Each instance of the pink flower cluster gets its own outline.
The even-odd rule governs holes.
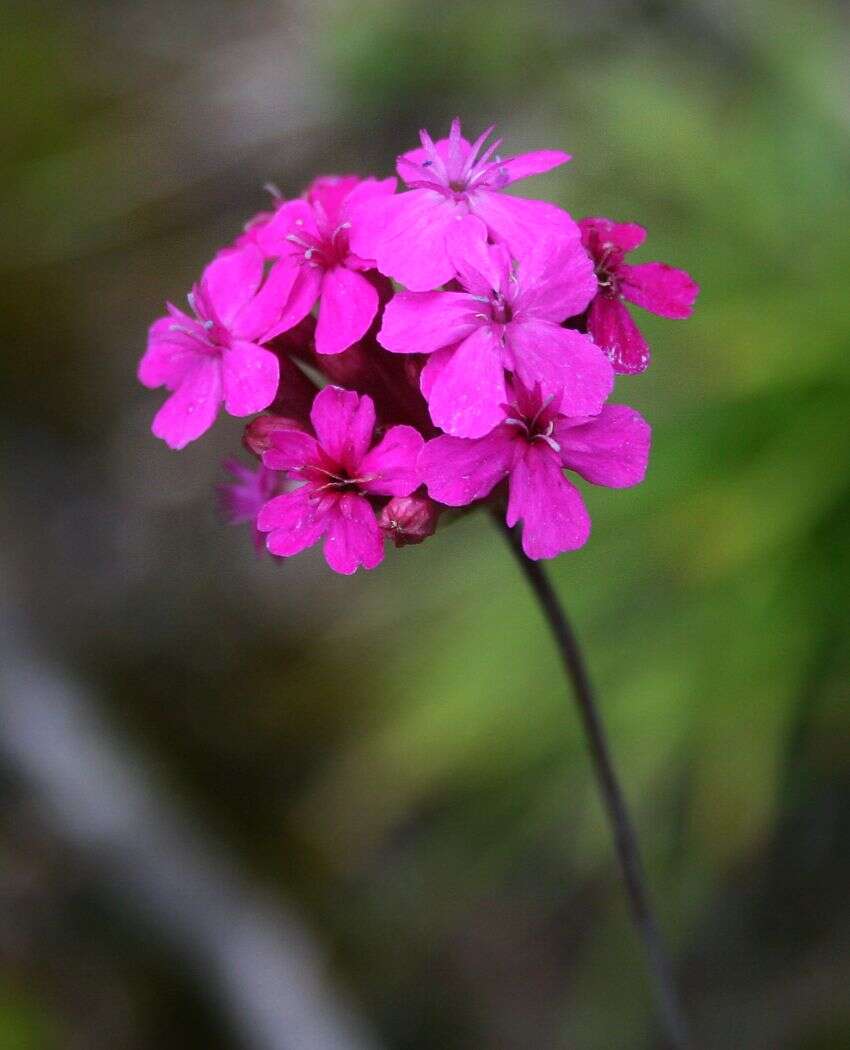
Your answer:
[[[248,522],[273,556],[289,557],[321,541],[330,568],[345,574],[380,564],[387,538],[399,546],[428,538],[445,509],[481,503],[504,507],[508,525],[522,524],[522,545],[529,558],[548,558],[586,543],[591,525],[583,497],[566,470],[597,486],[626,487],[642,481],[647,463],[651,429],[637,411],[608,401],[617,373],[641,373],[649,364],[649,349],[624,301],[668,318],[688,317],[699,289],[686,273],[657,262],[629,265],[624,259],[646,236],[642,227],[593,217],[577,221],[554,204],[505,193],[510,184],[564,164],[569,155],[547,150],[502,158],[489,129],[469,144],[455,119],[447,138],[435,142],[422,130],[421,146],[398,157],[396,178],[318,177],[297,200],[275,199],[273,210],[256,216],[232,245],[220,250],[188,297],[189,314],[173,306],[152,325],[138,374],[142,384],[170,391],[151,428],[172,448],[181,449],[210,429],[222,405],[231,416],[251,416],[242,441],[257,465],[228,461],[232,481],[219,487],[220,501],[232,521]]]

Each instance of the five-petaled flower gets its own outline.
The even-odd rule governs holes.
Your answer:
[[[578,239],[542,239],[514,266],[506,246],[486,244],[486,230],[478,218],[468,216],[453,226],[446,237],[447,251],[462,291],[400,292],[386,307],[377,341],[393,352],[432,354],[420,378],[434,423],[450,435],[477,438],[489,432],[501,418],[501,407],[505,400],[505,370],[514,374],[528,387],[539,384],[545,396],[557,400],[560,409],[574,416],[598,413],[613,386],[613,372],[609,361],[589,337],[560,325],[566,319],[584,311],[598,286],[591,264]]]
[[[173,392],[153,419],[153,433],[174,449],[180,449],[203,434],[214,422],[222,400],[229,414],[242,417],[263,410],[273,401],[278,388],[279,368],[277,355],[261,346],[280,315],[288,293],[286,274],[276,267],[263,284],[264,261],[261,251],[251,244],[221,252],[208,266],[187,299],[195,317],[190,317],[169,303],[169,314],[155,321],[150,330],[147,350],[139,365],[138,378],[147,387],[165,386]]]
[[[358,209],[366,202],[381,201],[394,191],[396,179],[361,180],[354,176],[317,178],[302,198],[284,203],[258,232],[257,241],[269,257],[280,256],[281,263],[294,271],[293,290],[289,306],[276,331],[281,332],[301,321],[319,300],[319,309],[315,337],[316,351],[320,354],[340,353],[362,338],[369,328],[378,310],[379,296],[374,283],[362,273],[374,267],[374,261],[355,254],[350,247],[352,233],[356,231]]]
[[[449,506],[463,506],[486,497],[502,479],[508,478],[507,525],[523,522],[522,543],[526,555],[533,559],[550,558],[564,551],[580,548],[590,535],[590,519],[580,492],[562,472],[566,467],[593,484],[618,488],[637,484],[644,478],[650,445],[650,427],[636,411],[624,405],[606,405],[596,417],[568,417],[559,413],[551,399],[543,399],[539,389],[529,390],[515,382],[510,403],[503,406],[501,422],[487,435],[474,440],[442,435],[426,444],[418,463],[430,497]]]
[[[502,140],[496,141],[480,153],[494,128],[489,128],[471,144],[462,137],[460,119],[453,120],[449,137],[434,143],[426,130],[420,131],[421,147],[405,153],[397,159],[397,171],[409,188],[400,194],[367,204],[360,209],[361,220],[352,232],[351,242],[356,253],[376,260],[379,270],[414,291],[427,291],[452,279],[456,273],[445,243],[445,235],[457,220],[471,213],[483,220],[492,239],[505,244],[513,256],[521,256],[543,236],[579,237],[576,223],[565,211],[547,202],[510,196],[501,191],[510,183],[551,170],[571,159],[562,151],[542,150],[502,159],[494,155]]]
[[[647,369],[650,359],[650,349],[623,301],[627,301],[665,318],[682,319],[690,316],[700,288],[687,272],[656,261],[633,265],[624,262],[625,255],[640,246],[646,237],[646,229],[636,224],[620,224],[604,218],[586,218],[580,221],[583,242],[593,260],[600,287],[587,313],[587,329],[594,340],[608,355],[615,370],[620,373],[638,373]]]
[[[384,538],[370,497],[408,496],[421,484],[416,465],[424,440],[415,428],[405,425],[391,427],[376,446],[372,444],[376,420],[373,399],[330,385],[317,394],[310,416],[315,437],[296,429],[275,431],[271,436],[271,447],[263,456],[263,465],[304,483],[297,490],[275,497],[261,509],[256,526],[268,534],[267,545],[271,553],[287,557],[315,544],[324,535],[324,555],[331,569],[350,575],[361,565],[370,570],[382,562]]]

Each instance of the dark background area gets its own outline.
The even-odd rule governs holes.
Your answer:
[[[282,565],[255,558],[246,531],[222,526],[212,498],[222,459],[238,445],[240,423],[225,416],[202,441],[174,454],[148,433],[160,396],[136,385],[135,365],[165,298],[179,301],[210,255],[264,205],[266,180],[293,196],[318,172],[388,173],[423,125],[439,136],[458,113],[471,134],[496,121],[507,152],[563,147],[574,161],[522,188],[572,211],[640,222],[651,231],[640,256],[687,268],[703,287],[691,322],[638,318],[655,351],[648,374],[618,379],[617,398],[638,407],[654,425],[652,469],[640,489],[588,495],[595,528],[588,546],[550,566],[584,641],[701,1048],[850,1049],[850,614],[850,413],[848,16],[845,5],[820,2],[426,2],[103,2],[6,4],[1,41],[0,244],[0,571],[4,635],[0,739],[0,1044],[5,1050],[295,1047],[284,1019],[265,1041],[243,1024],[220,974],[251,974],[252,948],[238,938],[234,900],[197,893],[181,875],[155,880],[184,846],[204,872],[226,857],[226,884],[265,902],[286,956],[294,921],[315,951],[329,1000],[351,1003],[381,1046],[395,1050],[630,1050],[661,1045],[582,740],[546,630],[500,536],[484,515],[469,517],[354,579],[333,576],[316,550]],[[125,773],[152,794],[149,809],[118,805]],[[219,961],[196,938],[204,922],[223,946]],[[88,751],[76,750],[76,716],[87,725]],[[174,815],[198,840],[162,830]],[[244,983],[280,1006],[280,988]]]

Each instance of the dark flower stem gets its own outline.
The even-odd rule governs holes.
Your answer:
[[[519,534],[506,526],[501,515],[495,512],[494,516],[505,533],[518,562],[534,592],[551,629],[567,675],[572,685],[599,786],[612,828],[632,917],[644,948],[657,1005],[666,1033],[670,1050],[686,1050],[689,1046],[686,1024],[673,979],[671,966],[650,901],[636,836],[614,768],[582,652],[555,591],[541,564],[528,558],[523,552]]]

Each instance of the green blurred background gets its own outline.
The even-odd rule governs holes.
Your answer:
[[[509,151],[565,147],[575,160],[533,187],[574,212],[642,222],[651,232],[641,256],[689,269],[703,289],[690,323],[639,317],[655,351],[648,374],[618,379],[618,398],[638,407],[655,426],[652,467],[641,489],[588,495],[595,531],[587,547],[550,565],[587,650],[700,1047],[829,1050],[850,1047],[850,525],[850,256],[848,10],[841,3],[626,0],[574,4],[415,0],[77,2],[6,5],[0,53],[3,105],[0,206],[2,461],[0,516],[3,586],[38,653],[88,691],[107,731],[124,739],[162,797],[230,857],[244,881],[302,917],[327,964],[327,979],[392,1050],[627,1050],[662,1046],[583,744],[547,633],[499,533],[478,515],[352,579],[333,576],[315,552],[281,566],[254,557],[245,533],[218,522],[211,490],[240,432],[232,419],[177,456],[148,434],[159,398],[134,382],[148,324],[264,201],[266,179],[293,195],[319,171],[386,172],[423,125],[440,134],[457,113],[471,134],[496,121]],[[133,908],[133,895],[40,797],[10,749],[0,761],[0,1048],[251,1048],[229,1023],[203,958],[190,967],[172,952],[160,919]]]

